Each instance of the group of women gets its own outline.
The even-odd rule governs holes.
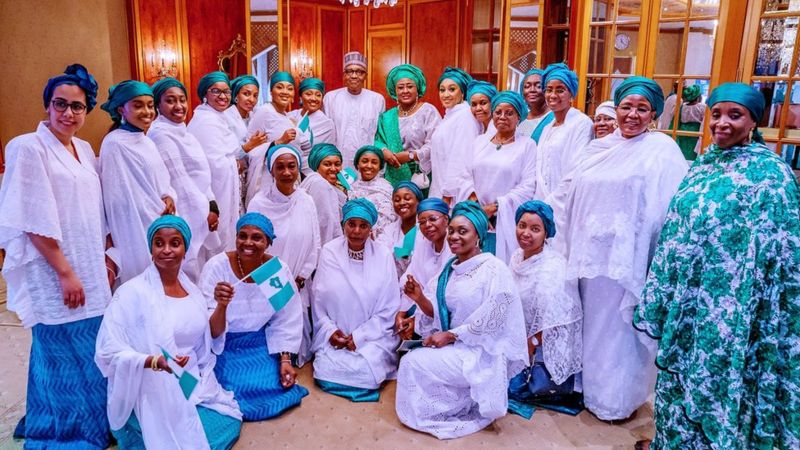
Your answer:
[[[189,94],[179,80],[167,77],[150,86],[130,79],[111,87],[103,108],[113,119],[97,160],[89,144],[74,136],[96,104],[98,86],[85,67],[76,64],[47,82],[43,97],[48,116],[35,131],[10,141],[0,203],[0,245],[4,249],[10,306],[32,333],[26,416],[16,430],[31,449],[67,442],[83,448],[106,448],[111,434],[122,448],[230,448],[238,438],[241,422],[269,419],[299,405],[309,389],[297,384],[297,367],[310,362],[315,384],[323,391],[358,402],[377,401],[386,380],[397,379],[396,412],[403,424],[445,440],[476,432],[510,411],[529,418],[536,406],[575,414],[584,407],[604,421],[629,419],[655,390],[655,440],[637,445],[658,448],[796,448],[800,443],[800,293],[800,193],[791,169],[765,146],[755,127],[765,108],[761,93],[741,83],[718,86],[708,99],[712,145],[689,167],[676,142],[650,129],[664,109],[664,94],[656,81],[630,76],[615,89],[613,102],[598,106],[594,120],[570,106],[578,90],[578,76],[562,63],[526,73],[518,92],[502,91],[455,68],[446,68],[437,83],[444,116],[422,99],[427,80],[418,67],[404,64],[389,72],[386,88],[398,105],[379,115],[376,137],[346,162],[336,145],[334,122],[324,114],[324,83],[312,77],[298,85],[289,73],[277,72],[270,80],[271,103],[257,107],[258,80],[212,72],[198,82],[199,105],[186,125]],[[297,87],[303,108],[291,111]],[[342,166],[357,168],[355,180]]]

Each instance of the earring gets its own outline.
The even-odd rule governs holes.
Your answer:
[[[203,99],[203,104],[207,104],[208,102],[207,98],[205,96]]]
[[[121,124],[124,125],[127,123],[127,122],[124,116],[122,116],[120,120]]]

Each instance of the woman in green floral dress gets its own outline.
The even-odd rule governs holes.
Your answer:
[[[772,151],[765,146],[756,126],[764,111],[764,96],[748,85],[728,82],[713,90],[708,103],[711,108],[710,128],[714,143],[694,163],[672,201],[650,269],[641,302],[634,314],[634,327],[659,340],[656,363],[659,368],[655,399],[656,433],[651,448],[734,449],[800,448],[800,192],[793,171]]]

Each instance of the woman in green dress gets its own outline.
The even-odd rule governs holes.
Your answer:
[[[701,449],[800,448],[800,253],[800,190],[790,167],[765,146],[756,126],[764,111],[764,97],[749,85],[729,83],[717,87],[710,95],[710,129],[714,143],[695,161],[672,201],[650,269],[641,302],[634,313],[634,326],[659,341],[656,362],[659,369],[655,397],[656,433],[651,448],[686,448]]]

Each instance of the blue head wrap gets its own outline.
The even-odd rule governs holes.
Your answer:
[[[186,249],[188,252],[192,236],[190,228],[187,222],[182,218],[178,216],[167,214],[159,217],[154,221],[152,222],[147,231],[147,241],[152,254],[152,246],[154,235],[159,229],[170,228],[177,230],[182,235]]]
[[[276,238],[273,225],[269,218],[257,212],[248,212],[239,218],[236,224],[236,229],[237,233],[245,226],[254,226],[260,229],[270,241],[271,244]]]
[[[283,71],[279,71],[274,73],[270,79],[270,86],[273,87],[280,82],[285,82],[295,85],[295,81],[293,77],[289,72]]]
[[[518,207],[515,214],[515,222],[519,222],[524,213],[532,213],[538,215],[541,219],[545,228],[547,238],[551,238],[555,236],[556,232],[556,228],[553,215],[553,210],[547,203],[537,200],[530,201],[527,201]]]
[[[225,82],[230,88],[230,81],[228,75],[221,71],[215,71],[209,73],[205,75],[199,80],[197,90],[198,95],[201,100],[205,97],[208,90],[215,84],[219,82]]]
[[[63,84],[76,85],[82,89],[86,96],[87,113],[92,111],[97,102],[98,85],[94,78],[82,64],[72,64],[65,69],[64,74],[53,77],[48,80],[43,92],[44,107],[47,108],[50,104],[56,87]]]
[[[502,102],[511,105],[517,112],[521,121],[526,119],[529,111],[529,109],[522,96],[522,95],[514,91],[507,90],[497,93],[491,100],[491,107],[492,113]]]
[[[489,220],[482,208],[477,202],[471,201],[463,201],[458,203],[454,206],[450,217],[452,222],[455,217],[460,216],[466,217],[474,226],[481,243],[484,241],[488,232]]]
[[[237,96],[240,91],[244,86],[249,85],[254,85],[258,88],[260,88],[259,82],[254,76],[250,75],[242,75],[232,80],[230,84],[231,92],[231,103],[235,104]]]
[[[486,96],[490,101],[498,92],[497,88],[492,84],[485,81],[473,80],[468,84],[466,97],[465,97],[467,101],[471,101],[473,95],[478,94],[482,94]]]
[[[154,83],[151,87],[153,94],[156,108],[158,108],[159,103],[161,98],[165,92],[169,89],[173,87],[179,87],[183,91],[185,96],[187,94],[185,86],[178,80],[172,77],[166,77],[161,79]]]
[[[312,89],[320,91],[323,95],[325,92],[325,84],[321,79],[312,77],[311,78],[307,78],[302,81],[299,85],[298,90],[300,94],[307,90]]]
[[[710,94],[707,102],[709,107],[713,107],[716,103],[723,102],[733,102],[744,106],[750,113],[752,118],[757,124],[765,112],[765,101],[762,93],[751,86],[741,83],[725,83],[715,88]],[[764,144],[763,135],[756,129],[754,129],[752,139],[756,142]]]
[[[266,156],[267,167],[270,172],[275,161],[279,156],[286,154],[292,154],[297,159],[298,167],[298,171],[302,166],[302,158],[298,150],[293,146],[289,144],[279,144],[271,146],[269,149]]]
[[[640,95],[646,98],[650,104],[652,108],[656,113],[656,119],[663,112],[664,104],[664,97],[663,92],[659,84],[649,78],[638,76],[632,76],[625,79],[616,89],[614,93],[614,102],[615,106],[619,106],[620,102],[626,97],[630,95]]]
[[[565,85],[570,92],[572,97],[576,95],[578,88],[578,77],[576,73],[570,69],[566,64],[560,63],[554,63],[556,64],[551,64],[546,67],[542,75],[542,83],[543,89],[546,87],[548,82],[552,80],[559,80]]]
[[[519,91],[522,95],[523,91],[524,85],[528,78],[532,75],[538,75],[542,77],[543,80],[543,78],[544,70],[538,69],[529,69],[522,78],[520,82]]]
[[[379,168],[383,170],[385,163],[382,149],[372,145],[366,145],[359,148],[356,152],[354,160],[354,165],[358,168],[358,162],[363,154],[368,152],[374,154],[378,157],[379,161]]]
[[[421,201],[418,206],[417,211],[418,215],[426,211],[436,211],[441,213],[445,215],[449,215],[449,206],[445,201],[440,198],[435,197],[431,197]]]
[[[116,109],[132,99],[139,96],[145,95],[153,97],[153,92],[147,84],[140,81],[132,80],[126,80],[110,87],[108,100],[101,105],[101,109],[107,112],[115,122],[119,122],[122,118]]]
[[[416,184],[410,181],[405,180],[397,183],[393,190],[393,194],[402,189],[406,189],[412,192],[416,197],[418,202],[421,202],[424,198],[423,192],[420,189]]]
[[[460,68],[456,68],[448,66],[439,78],[438,83],[439,87],[445,79],[449,79],[456,83],[459,87],[463,96],[466,98],[468,83],[474,79],[470,75]]]
[[[378,212],[374,204],[366,198],[356,198],[346,202],[342,208],[342,216],[343,214],[342,224],[353,218],[357,218],[365,220],[372,226],[374,226],[378,218]]]
[[[314,171],[317,171],[322,160],[330,156],[338,156],[341,161],[342,159],[342,154],[333,144],[327,143],[315,144],[309,153],[308,160],[309,167]]]
[[[391,69],[386,78],[386,86],[387,92],[392,99],[397,100],[396,87],[398,81],[403,78],[409,78],[415,83],[419,96],[422,97],[426,90],[426,80],[422,71],[416,66],[409,64],[402,64]]]

